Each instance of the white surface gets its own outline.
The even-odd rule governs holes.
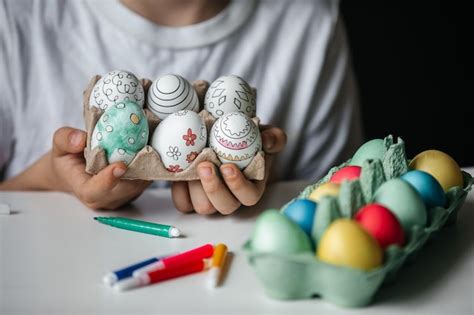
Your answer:
[[[0,215],[10,215],[11,211],[11,209],[9,205],[7,204],[0,204]]]
[[[256,217],[260,209],[280,206],[300,191],[304,183],[282,183],[270,188],[262,203],[256,207],[240,209],[235,215],[203,217],[195,214],[182,214],[173,209],[169,190],[149,190],[131,206],[119,212],[110,212],[106,215],[118,215],[176,225],[186,237],[171,239],[131,232],[102,225],[92,220],[97,213],[86,208],[71,196],[60,193],[0,193],[0,203],[11,203],[13,215],[0,217],[0,314],[164,314],[171,313],[210,314],[258,314],[265,313],[288,314],[338,314],[342,313],[379,314],[472,314],[474,285],[474,196],[470,195],[459,215],[458,224],[445,229],[431,242],[425,246],[414,264],[405,267],[401,272],[396,283],[382,288],[371,306],[354,310],[343,309],[318,299],[295,301],[276,301],[266,297],[261,286],[247,262],[241,247],[250,235]],[[208,242],[227,244],[233,254],[229,271],[221,287],[212,290],[207,287],[207,273],[196,274],[150,286],[119,293],[104,285],[101,280],[106,272],[153,256],[191,249]]]

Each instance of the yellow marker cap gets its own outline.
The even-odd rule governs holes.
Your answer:
[[[214,248],[214,253],[212,257],[211,268],[222,268],[224,264],[226,255],[227,255],[227,247],[225,244],[219,243]]]

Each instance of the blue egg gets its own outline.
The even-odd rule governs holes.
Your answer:
[[[284,210],[283,214],[299,225],[310,237],[313,226],[313,222],[317,207],[317,203],[307,199],[298,199],[289,204]]]
[[[437,180],[433,176],[426,172],[418,170],[413,170],[408,172],[400,177],[407,182],[418,192],[422,199],[428,209],[438,206],[440,207],[444,207],[446,203],[446,199],[445,194],[443,189]]]

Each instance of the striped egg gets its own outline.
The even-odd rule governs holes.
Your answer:
[[[183,110],[190,110],[195,112],[199,112],[199,102],[197,94],[190,82],[178,75],[172,74],[164,75],[156,79],[152,84],[148,92],[147,100],[148,108],[157,116],[162,119],[173,113]]]
[[[108,162],[111,163],[119,161],[123,161],[125,164],[129,164],[135,156],[148,142],[149,128],[145,114],[142,108],[134,102],[128,101],[123,101],[108,107],[99,119],[94,128],[91,139],[91,148],[100,147],[105,151]]]

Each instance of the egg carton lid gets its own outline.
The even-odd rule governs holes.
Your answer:
[[[222,164],[213,150],[208,147],[204,148],[194,161],[183,172],[170,172],[164,166],[159,155],[150,145],[146,145],[142,150],[140,150],[128,166],[127,172],[122,177],[122,179],[135,180],[156,180],[183,181],[198,180],[197,167],[200,162],[205,161],[210,161],[218,167]],[[89,98],[95,84],[101,77],[98,75],[94,75],[83,93],[83,113],[87,135],[87,143],[84,153],[86,164],[86,172],[90,174],[96,174],[108,165],[107,159],[104,150],[99,147],[91,149],[91,139],[94,128],[96,124],[103,112],[101,109],[89,106]],[[263,180],[267,171],[266,167],[268,157],[262,150],[257,153],[249,164],[243,171],[244,176],[250,180]],[[203,108],[204,99],[206,92],[209,87],[209,83],[204,80],[196,80],[191,83],[198,95],[200,108]],[[144,109],[149,126],[151,136],[161,120],[148,109],[145,104]],[[208,132],[216,119],[206,110],[202,109],[199,114],[205,122]],[[147,79],[140,79],[146,94],[151,84],[151,80]],[[258,117],[253,117],[252,119],[256,125],[260,127],[260,121]],[[257,90],[252,88],[254,95],[257,96]]]

